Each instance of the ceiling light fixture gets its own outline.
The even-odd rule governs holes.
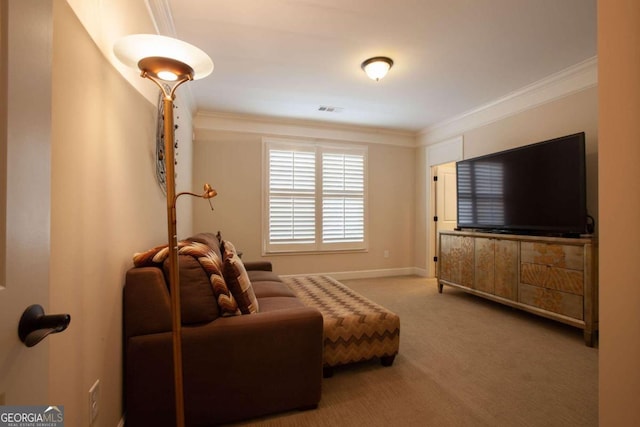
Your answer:
[[[361,64],[361,67],[367,75],[367,76],[373,80],[378,81],[384,77],[393,65],[394,63],[392,59],[387,57],[380,56],[376,57],[373,57],[366,60]]]

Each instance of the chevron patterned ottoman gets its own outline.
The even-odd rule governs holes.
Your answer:
[[[336,280],[328,276],[300,276],[281,278],[304,304],[316,308],[322,313],[324,324],[324,377],[332,377],[334,367],[339,365],[379,358],[383,366],[391,366],[399,348],[400,321],[396,314],[360,295]]]

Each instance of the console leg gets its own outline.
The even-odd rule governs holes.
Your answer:
[[[443,284],[439,282],[438,283],[438,292],[441,293],[443,292]]]

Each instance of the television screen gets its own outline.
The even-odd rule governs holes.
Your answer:
[[[459,228],[467,228],[518,233],[559,234],[581,234],[586,232],[587,220],[586,196],[585,137],[584,132],[497,153],[457,162],[457,223]]]

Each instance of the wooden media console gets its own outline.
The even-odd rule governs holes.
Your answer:
[[[594,346],[594,335],[598,327],[598,293],[597,270],[594,252],[595,241],[592,237],[570,238],[486,233],[470,231],[448,231],[439,233],[438,287],[441,294],[444,285],[452,286],[473,294],[583,329],[585,342],[589,346]]]

